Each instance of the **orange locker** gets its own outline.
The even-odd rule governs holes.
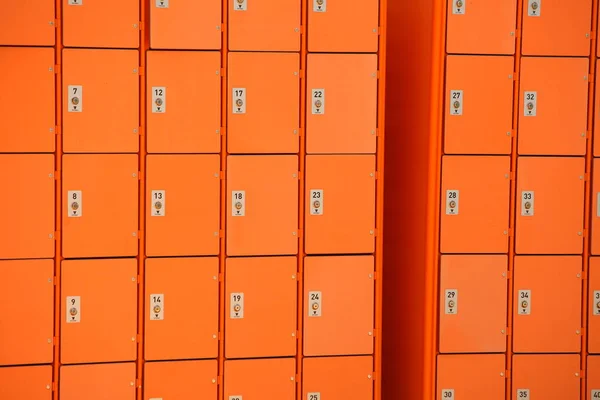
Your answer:
[[[448,56],[446,62],[446,109],[445,114],[444,149],[446,154],[510,154],[512,141],[511,137],[513,112],[513,82],[514,58],[505,56]]]
[[[524,57],[521,62],[519,122],[518,151],[520,155],[586,155],[586,143],[588,91],[588,69],[589,62],[587,58],[556,58]]]
[[[145,285],[145,360],[166,360],[216,358],[218,354],[218,337],[219,289],[218,285],[219,263],[216,257],[209,258],[151,258],[146,260]]]
[[[62,366],[60,369],[60,383],[59,394],[61,400],[135,400],[136,396],[136,371],[135,363],[113,363],[109,364],[105,364],[69,366]]]
[[[3,10],[3,26],[0,32],[0,45],[33,46],[53,46],[55,43],[55,0],[42,0],[33,2],[4,2],[2,6]],[[1,67],[0,70],[7,71]],[[0,56],[1,61],[4,56]],[[25,68],[25,63],[21,65]]]
[[[379,31],[379,0],[354,0],[343,2],[329,0],[312,0],[308,2],[308,51],[313,52],[323,52],[374,53],[378,51]],[[339,73],[344,73],[342,68]]]
[[[64,258],[135,256],[138,248],[138,156],[133,155],[64,155],[63,160],[63,197],[64,201],[62,222],[63,226],[63,254]]]
[[[587,288],[588,292],[588,302],[589,306],[588,311],[588,352],[592,354],[600,354],[600,258],[596,257],[591,257],[589,260],[589,283]]]
[[[378,60],[376,54],[309,54],[307,69],[307,119],[306,123],[307,137],[307,153],[376,153],[377,118],[377,88]],[[375,0],[368,0],[367,4]]]
[[[510,182],[510,156],[444,156],[442,160],[442,200],[440,205],[441,221],[441,242],[440,247],[442,253],[503,253],[508,251],[509,208]]]
[[[48,365],[46,366],[35,366],[4,368],[0,368],[0,397],[4,400],[52,400],[52,366]]]
[[[230,95],[228,101],[228,149],[230,153],[298,153],[300,124],[300,78],[299,74],[300,58],[298,53],[232,53],[229,56],[228,88]],[[279,5],[287,3],[278,1]]]
[[[229,156],[227,162],[227,233],[227,256],[262,255],[293,255],[298,253],[297,231],[298,227],[298,158],[294,156]]]
[[[457,0],[448,0],[447,15],[446,51],[450,53],[471,54],[515,54],[516,25],[517,17],[517,0],[477,0],[473,1]],[[486,96],[490,96],[494,92],[490,89]]]
[[[552,0],[526,0],[523,2],[522,53],[526,55],[561,56],[589,56],[590,52],[592,16],[592,0],[572,0],[568,1]]]
[[[190,399],[217,400],[217,379],[218,373],[216,360],[205,360],[201,361],[169,362],[153,362],[145,364],[144,385],[144,400],[171,399]]]
[[[0,154],[0,168],[3,172],[1,177],[2,187],[6,194],[3,198],[3,206],[2,229],[0,229],[0,259],[31,258],[48,258],[54,256],[55,244],[54,238],[55,224],[54,216],[55,208],[55,195],[54,156],[50,154],[39,155],[23,154]]]
[[[0,85],[7,96],[6,100],[2,102],[3,128],[7,134],[3,135],[0,145],[0,152],[22,152],[26,153],[41,152],[53,152],[55,148],[55,89],[54,50],[50,48],[32,48],[0,47],[0,70],[4,72],[0,76]],[[4,28],[0,31],[0,36],[5,32]]]
[[[580,351],[581,343],[582,260],[581,256],[516,256],[515,260],[513,306],[513,349],[515,353],[572,353]]]
[[[63,55],[63,148],[66,153],[133,153],[139,150],[139,68],[138,51],[128,50],[65,49]],[[112,17],[106,21],[114,22]]]
[[[479,354],[477,355],[438,355],[437,360],[437,387],[436,400],[478,400],[482,399],[491,400],[505,400],[505,354]]]
[[[296,387],[295,377],[296,373],[295,358],[278,358],[274,359],[242,360],[225,361],[224,382],[224,399],[256,400],[265,399],[294,400]]]
[[[517,355],[513,356],[512,387],[512,400],[524,399],[567,400],[580,400],[580,355],[572,355]]]
[[[149,153],[216,153],[220,152],[221,132],[221,57],[219,52],[156,51],[147,51],[147,148]]]
[[[596,158],[593,158],[592,171],[592,198],[591,221],[591,237],[590,246],[591,254],[596,255],[600,255],[600,159]]]
[[[63,313],[61,317],[61,363],[66,364],[136,360],[137,308],[137,259],[119,259],[77,260],[62,261],[61,309]]]
[[[303,399],[309,400],[332,399],[359,400],[373,400],[373,357],[328,357],[326,358],[303,358],[303,380],[302,384],[303,390]]]
[[[519,157],[517,172],[516,249],[517,254],[580,254],[583,249],[583,231],[585,158],[533,157]]]
[[[229,0],[229,41],[228,46],[230,51],[300,51],[301,5],[301,0],[262,0],[258,1],[246,0]]]
[[[151,256],[172,256],[217,255],[219,251],[220,195],[220,155],[151,155],[147,157],[146,180],[147,215],[146,222],[146,255]]]
[[[139,47],[140,25],[140,14],[139,0],[122,0],[117,3],[100,1],[82,0],[62,0],[62,9],[63,19],[61,28],[63,32],[63,44],[67,47],[123,48],[135,48]],[[106,60],[99,65],[105,66]]]
[[[54,260],[16,260],[14,261],[0,261],[0,291],[3,295],[3,307],[7,312],[3,313],[0,332],[0,342],[2,346],[0,353],[0,365],[36,364],[49,363],[53,362],[54,310]]]
[[[230,359],[235,358],[270,357],[292,356],[296,354],[297,281],[296,277],[297,265],[297,257],[270,257],[268,258],[228,258],[225,273],[226,302],[225,337],[225,356]]]
[[[309,254],[334,254],[373,253],[375,244],[375,183],[376,163],[375,156],[369,155],[309,155],[306,159],[305,228],[305,251]]]
[[[202,1],[192,0],[175,1],[165,0],[155,0],[150,2],[150,48],[155,49],[193,49],[197,50],[208,49],[221,49],[221,0]]]
[[[441,269],[439,303],[439,352],[444,353],[489,353],[506,351],[507,327],[507,272],[508,260],[506,255],[460,256],[441,256]]]
[[[586,375],[587,381],[587,400],[597,400],[600,396],[600,357],[596,356],[587,356],[587,371]]]
[[[326,257],[305,257],[304,265],[304,356],[373,354],[374,306],[374,256],[328,256]]]

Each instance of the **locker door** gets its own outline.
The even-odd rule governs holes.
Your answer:
[[[588,302],[589,306],[588,313],[588,352],[592,354],[600,354],[600,258],[596,257],[591,257],[589,260],[589,267]]]
[[[0,48],[0,70],[4,72],[0,76],[0,85],[6,97],[2,105],[3,121],[5,132],[0,143],[0,152],[22,152],[26,153],[41,152],[54,152],[55,146],[55,89],[54,50],[50,48]]]
[[[587,356],[587,371],[586,375],[587,381],[587,393],[586,400],[597,400],[600,396],[600,357],[596,356]]]
[[[221,78],[220,73],[221,57],[219,52],[149,51],[147,55],[147,147],[149,153],[216,153],[220,152],[221,132]]]
[[[149,155],[147,159],[147,186],[146,190],[147,206],[146,228],[147,246],[146,255],[151,256],[174,256],[217,255],[219,251],[220,197],[220,155]]]
[[[483,353],[506,352],[507,310],[507,272],[508,260],[506,255],[488,255],[484,256],[441,256],[441,275],[439,301],[439,352],[444,353]]]
[[[374,304],[374,256],[328,256],[326,257],[304,257],[304,356],[373,354]]]
[[[311,400],[320,399],[373,400],[373,357],[327,357],[325,358],[303,358],[303,380],[302,384],[303,392],[303,399]]]
[[[55,0],[39,0],[34,2],[4,2],[2,6],[3,10],[3,26],[0,32],[0,45],[33,46],[54,46],[55,42]],[[4,56],[0,56],[1,61]],[[6,69],[0,68],[1,71]]]
[[[135,363],[119,363],[115,364],[107,364],[68,366],[62,366],[60,370],[60,399],[63,400],[135,400],[136,396],[136,390],[135,386],[136,376],[136,369]]]
[[[61,309],[63,313],[61,319],[61,362],[65,364],[122,361],[136,360],[137,304],[137,259],[101,259],[99,260],[72,260],[62,262]]]
[[[446,51],[450,53],[471,54],[515,54],[515,39],[517,15],[517,0],[472,0],[468,1],[462,0],[448,0],[447,33]]]
[[[294,356],[296,352],[297,294],[297,257],[270,257],[268,258],[227,258],[225,281],[226,292],[225,347],[226,358],[236,358],[269,357]]]
[[[228,149],[230,153],[298,153],[299,140],[300,80],[299,75],[300,61],[298,53],[229,53],[229,64],[228,89],[230,93],[228,103]]]
[[[2,315],[2,329],[0,329],[0,341],[3,349],[0,353],[0,365],[14,365],[51,363],[53,359],[54,311],[54,260],[16,260],[14,261],[0,261],[0,291],[3,295],[3,307],[8,311]]]
[[[552,58],[524,57],[521,63],[521,73],[519,119],[518,151],[520,155],[584,155],[586,151],[586,142],[588,91],[588,59],[566,58]]]
[[[137,155],[63,155],[63,199],[65,199],[63,209],[63,257],[68,258],[124,256],[136,256],[138,248],[138,166]]]
[[[295,377],[296,371],[294,358],[277,358],[275,359],[241,360],[231,360],[225,361],[224,384],[225,399],[240,398],[246,400],[273,399],[282,400],[294,400],[296,387]]]
[[[513,348],[515,353],[556,353],[579,352],[581,347],[581,340],[582,258],[578,256],[516,256],[515,261],[513,303]]]
[[[166,362],[151,362],[145,364],[144,385],[144,400],[161,399],[192,399],[213,400],[217,400],[217,377],[218,373],[216,360],[204,360],[202,361]]]
[[[229,0],[229,50],[234,51],[300,51],[300,45],[301,9],[300,0],[288,0],[284,1],[274,0],[249,1],[245,0]]]
[[[52,400],[52,365],[46,366],[32,366],[22,367],[0,368],[0,397],[4,400]]]
[[[146,297],[145,312],[145,360],[201,359],[206,358],[216,358],[218,354],[218,315],[219,309],[218,260],[215,256],[210,258],[151,258],[146,260],[145,293]]]
[[[517,172],[516,248],[517,254],[577,254],[582,252],[583,244],[583,221],[585,162],[584,158],[519,157]]]
[[[592,199],[591,222],[591,254],[596,255],[600,254],[600,159],[594,157],[592,167]]]
[[[511,137],[513,113],[513,79],[514,57],[448,56],[446,60],[446,93],[445,130],[444,137],[446,154],[510,154],[512,141]]]
[[[442,162],[442,198],[440,206],[441,218],[441,253],[502,253],[508,251],[508,243],[510,179],[510,157],[488,156],[444,156]]]
[[[305,228],[306,235],[305,250],[308,254],[334,254],[373,253],[375,244],[375,176],[376,164],[375,156],[367,155],[309,155],[306,159]]]
[[[54,156],[50,154],[39,155],[21,154],[2,154],[0,158],[0,180],[3,190],[11,194],[3,196],[3,207],[5,212],[2,218],[2,229],[0,229],[0,258],[6,259],[27,258],[48,258],[54,256],[55,200]]]
[[[438,355],[437,360],[437,389],[436,400],[452,400],[456,399],[467,400],[505,400],[505,354],[479,354],[477,355]]]
[[[140,27],[139,22],[139,0],[122,0],[117,3],[86,0],[62,0],[63,26],[63,42],[66,47],[124,48],[137,48],[139,44]]]
[[[307,68],[307,126],[307,153],[376,153],[377,106],[377,54],[309,54]]]
[[[513,370],[512,399],[517,400],[523,398],[551,400],[580,400],[580,356],[575,354],[569,355],[513,355]]]
[[[308,4],[308,51],[313,52],[323,52],[374,53],[378,51],[379,8],[379,0],[352,0],[344,2],[328,0],[311,0]]]
[[[139,150],[139,97],[138,52],[133,50],[65,49],[63,53],[63,136],[64,152],[69,153],[133,153]]]
[[[296,156],[229,156],[227,162],[227,256],[260,255],[292,255],[298,252],[297,234],[298,222],[298,160]]]

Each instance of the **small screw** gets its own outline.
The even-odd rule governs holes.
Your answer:
[[[54,22],[53,21],[49,21],[49,25],[54,25]]]
[[[290,380],[293,381],[294,381],[294,377],[290,377]]]
[[[133,28],[136,28],[137,30],[138,26],[137,24],[133,24]]]
[[[295,280],[296,279],[296,275],[292,275],[291,278],[291,279]]]
[[[292,234],[293,236],[297,236],[295,235],[298,233],[294,232]]]
[[[222,28],[220,26],[216,26],[216,30],[220,30]]]
[[[297,175],[295,172],[292,176],[294,177],[292,178],[296,178],[297,176]]]
[[[134,70],[133,68],[133,73],[137,73],[138,71],[136,67]]]
[[[514,36],[515,34],[515,32],[510,32],[510,36]]]
[[[213,280],[217,280],[217,276],[213,276]]]
[[[581,133],[581,137],[585,137],[587,135],[585,133]]]
[[[373,33],[377,33],[377,29],[376,28],[372,30]]]
[[[579,373],[575,373],[575,376],[578,377],[579,377]]]
[[[582,236],[582,232],[578,232],[578,234],[577,232],[578,236]]]
[[[52,281],[52,278],[49,278],[48,281],[48,283],[52,283],[53,279]]]
[[[371,172],[370,175],[370,177],[374,177],[374,173]]]
[[[507,136],[511,136],[511,132],[507,132],[506,134]]]
[[[216,383],[216,379],[212,379],[212,383],[215,384]]]
[[[509,234],[508,233],[508,231],[504,230],[503,233],[505,235]]]
[[[214,177],[218,178],[220,176],[218,175],[220,174],[216,173],[215,172]]]
[[[296,32],[296,33],[300,31],[299,28],[294,28],[294,32]]]
[[[49,67],[49,72],[52,72],[53,70],[53,68],[51,67]]]
[[[134,173],[133,172],[132,177],[136,178],[134,177],[137,177],[137,173]]]
[[[133,131],[133,133],[138,133],[138,132],[137,128],[134,128]]]
[[[501,372],[500,375],[502,377],[504,377],[504,372]]]
[[[133,336],[131,339],[132,342],[135,342],[135,338]]]
[[[510,73],[508,76],[509,79],[512,79],[513,77],[512,73],[511,75]]]
[[[295,333],[292,333],[291,336],[294,337],[296,336]]]
[[[217,335],[215,334],[213,334],[212,337],[213,339],[217,339]]]
[[[130,386],[134,386],[134,382],[130,382]]]
[[[50,388],[50,385],[46,385],[46,389],[49,390],[50,390],[51,386]]]
[[[504,277],[506,277],[506,272],[503,272],[502,275]]]
[[[580,334],[580,330],[576,330],[576,334],[579,335]]]
[[[372,332],[368,332],[368,335],[371,336],[372,336]]]
[[[372,274],[369,274],[368,276],[371,280],[372,278]]]
[[[374,230],[370,230],[369,232],[372,236],[374,234]]]
[[[298,74],[297,70],[296,72],[295,70],[294,75],[297,76]]]
[[[505,330],[503,328],[501,331],[502,334],[505,334]]]
[[[49,234],[48,236],[51,240],[53,238],[53,234]]]
[[[373,377],[371,376],[373,375],[369,374],[367,375],[368,379],[371,379]]]
[[[576,278],[580,278],[581,276],[581,275],[579,272],[576,276],[578,277]]]
[[[295,128],[293,131],[293,134],[297,134],[298,132],[297,128],[296,130]]]
[[[131,278],[132,282],[135,282],[137,280],[135,279],[137,278],[133,277]]]
[[[47,339],[47,343],[51,344],[52,343],[52,339]]]

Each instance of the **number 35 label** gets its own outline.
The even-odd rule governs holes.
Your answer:
[[[517,389],[517,398],[520,399],[530,399],[530,390],[528,389]]]

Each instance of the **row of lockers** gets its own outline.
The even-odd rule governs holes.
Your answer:
[[[301,0],[229,0],[228,20],[226,25],[222,24],[222,0],[208,0],[200,2],[196,0],[143,0],[150,9],[149,29],[150,35],[150,47],[154,49],[176,49],[207,50],[220,49],[222,45],[222,31],[225,25],[228,30],[228,48],[234,51],[300,51],[302,30],[306,28],[308,39],[308,50],[312,52],[377,52],[379,37],[379,0],[362,0],[358,3],[321,0],[310,0],[303,3],[308,9],[308,19],[304,28],[301,19],[302,13]],[[51,46],[55,44],[55,27],[62,29],[62,41],[65,47],[125,48],[139,48],[140,26],[140,0],[122,0],[117,7],[108,3],[86,0],[62,0],[62,21],[55,21],[55,0],[41,0],[34,3],[11,4],[3,11],[7,18],[7,24],[0,33],[0,45],[22,45]],[[111,21],[108,27],[105,21]]]
[[[298,305],[297,256],[277,257],[227,258],[223,277],[225,290],[225,333],[221,332],[225,345],[225,357],[231,359],[294,356],[297,351],[297,341],[302,335],[304,356],[367,355],[374,352],[374,256],[343,256],[305,257],[304,262],[304,302]],[[61,346],[61,364],[132,361],[141,356],[137,352],[138,293],[137,259],[67,260],[61,263]],[[146,260],[143,286],[145,301],[144,356],[146,360],[203,359],[217,358],[219,333],[219,261],[217,257],[201,258],[156,258]],[[0,260],[1,283],[7,309],[14,310],[3,316],[4,329],[0,333],[3,349],[0,355],[0,365],[43,364],[53,361],[54,293],[53,276],[54,260]],[[304,314],[303,335],[297,332],[297,313]]]
[[[139,151],[139,110],[140,70],[137,50],[64,49],[62,63],[62,135],[63,151],[67,153],[134,153]],[[147,118],[146,124],[147,148],[149,153],[217,153],[221,151],[221,136],[224,132],[221,116],[221,56],[219,52],[180,52],[148,51],[146,68]],[[232,153],[298,153],[302,132],[300,128],[301,59],[299,53],[229,53],[228,70],[227,127],[228,151]],[[307,62],[306,139],[307,153],[375,153],[377,140],[378,59],[376,54],[309,54]],[[13,99],[5,105],[5,127],[13,133],[0,143],[0,152],[53,152],[55,148],[55,103],[54,50],[50,48],[0,48],[0,66],[5,72],[0,78],[0,83]]]
[[[138,156],[133,154],[101,154],[89,155],[71,154],[62,156],[62,227],[61,232],[62,256],[66,258],[119,257],[138,255],[138,240],[146,240],[147,256],[191,256],[220,254],[219,241],[222,234],[226,236],[228,256],[259,255],[294,255],[298,253],[298,239],[302,233],[305,239],[305,251],[309,254],[366,254],[374,251],[376,233],[375,222],[376,161],[374,155],[306,155],[304,232],[299,232],[299,161],[296,155],[261,155],[227,156],[227,172],[220,173],[220,155],[148,155],[146,161],[147,165],[146,176],[140,177],[138,171]],[[49,258],[55,255],[55,155],[0,154],[0,166],[5,172],[3,185],[12,195],[7,197],[6,216],[0,236],[0,259],[35,258]],[[138,232],[139,178],[146,180],[146,225],[142,238]],[[221,177],[227,181],[227,199],[221,199],[220,187]],[[221,211],[227,214],[227,230],[220,226]]]

